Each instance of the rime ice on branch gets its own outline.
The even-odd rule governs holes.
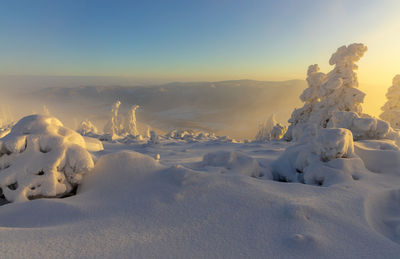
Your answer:
[[[285,136],[285,140],[296,140],[296,135],[301,135],[304,128],[311,124],[325,128],[327,127],[334,113],[342,111],[352,111],[361,116],[361,107],[365,94],[357,89],[358,85],[357,74],[353,71],[358,68],[355,63],[362,57],[367,49],[366,45],[354,43],[348,46],[342,46],[332,55],[329,61],[330,65],[335,65],[335,68],[327,74],[319,72],[319,65],[311,65],[308,69],[307,76],[308,88],[304,90],[300,98],[305,103],[303,107],[295,110],[289,120],[290,125],[288,131]]]
[[[380,116],[380,118],[390,123],[391,126],[396,129],[400,129],[400,75],[396,75],[393,79],[393,81],[392,85],[388,90],[386,96],[388,100],[382,108],[383,112]]]

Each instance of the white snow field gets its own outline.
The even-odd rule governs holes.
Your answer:
[[[156,144],[134,144],[104,143],[104,150],[92,153],[97,160],[94,170],[84,178],[77,195],[61,199],[38,199],[26,202],[5,204],[0,209],[0,252],[3,258],[216,258],[398,258],[400,251],[400,181],[398,164],[380,165],[381,173],[370,172],[361,165],[353,166],[345,162],[345,158],[337,159],[336,164],[326,165],[326,169],[344,168],[342,175],[349,172],[356,177],[325,186],[309,184],[280,182],[273,180],[271,164],[292,144],[279,141],[264,143],[238,143],[166,141]],[[373,149],[375,153],[383,157],[388,150]],[[371,144],[363,142],[364,149],[373,148]],[[161,159],[155,160],[158,153]]]
[[[400,136],[395,124],[362,113],[361,105],[365,94],[357,89],[356,64],[367,49],[362,43],[340,47],[332,56],[330,63],[336,67],[327,74],[319,72],[318,64],[310,66],[308,72],[308,86],[300,97],[305,106],[292,112],[288,128],[271,119],[261,125],[254,141],[238,141],[228,137],[185,127],[179,127],[162,134],[149,127],[145,131],[139,128],[140,116],[136,117],[136,111],[147,104],[128,102],[129,111],[119,109],[122,101],[114,100],[112,108],[103,106],[106,123],[104,130],[87,118],[77,127],[79,134],[51,115],[31,115],[23,118],[13,126],[7,123],[0,131],[0,185],[2,192],[0,199],[0,258],[400,258]],[[73,96],[74,90],[65,88],[66,98]],[[179,97],[179,87],[173,86],[170,91]],[[99,89],[79,88],[78,93]],[[190,98],[179,105],[180,109],[190,102]],[[229,114],[221,105],[219,112]],[[176,113],[165,108],[166,113]]]

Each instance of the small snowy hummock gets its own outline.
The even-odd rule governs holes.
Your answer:
[[[74,131],[65,127],[58,119],[48,116],[36,115],[32,115],[23,118],[14,126],[9,134],[0,139],[1,150],[0,151],[0,187],[5,198],[11,202],[17,202],[44,197],[60,197],[69,194],[81,182],[83,175],[87,173],[94,165],[92,158],[86,149],[85,141],[81,135]]]
[[[396,75],[393,79],[393,83],[386,94],[387,99],[388,99],[384,106],[381,108],[383,112],[380,116],[380,118],[390,123],[391,127],[395,128],[396,129],[400,129],[400,75]]]
[[[231,151],[218,151],[214,152],[211,152],[204,155],[201,163],[200,164],[201,167],[221,167],[220,173],[233,173],[247,175],[253,177],[259,177],[263,175],[261,169],[257,160],[242,153],[243,152]]]
[[[361,172],[366,171],[363,162],[354,152],[353,136],[350,130],[340,128],[330,129],[326,129],[320,128],[316,136],[307,138],[308,141],[299,141],[299,143],[289,147],[273,164],[273,175],[275,180],[287,182],[299,182],[309,184],[328,186],[334,184],[351,180]]]

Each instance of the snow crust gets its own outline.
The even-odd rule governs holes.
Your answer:
[[[24,117],[24,118],[17,122],[8,135],[0,139],[0,162],[1,166],[0,177],[0,187],[5,198],[11,202],[19,202],[42,197],[59,197],[70,193],[77,185],[81,183],[83,177],[94,165],[91,155],[86,150],[86,143],[82,136],[72,130],[65,127],[58,119],[49,116],[35,115]]]

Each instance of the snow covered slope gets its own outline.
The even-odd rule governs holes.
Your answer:
[[[397,258],[400,252],[399,175],[362,171],[357,179],[322,187],[314,185],[273,181],[271,164],[291,144],[277,141],[266,143],[232,143],[175,141],[156,144],[134,144],[104,143],[104,150],[92,153],[97,160],[94,170],[85,178],[76,196],[60,199],[43,199],[14,204],[6,204],[0,208],[0,249],[2,258],[91,258],[95,257],[118,258],[374,258]],[[157,161],[152,157],[161,157]]]

